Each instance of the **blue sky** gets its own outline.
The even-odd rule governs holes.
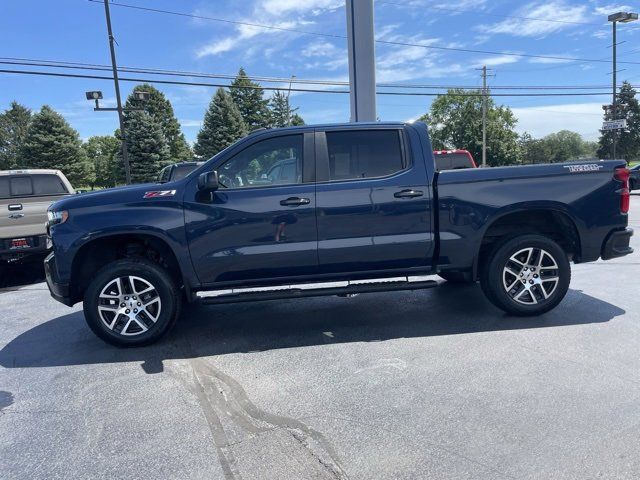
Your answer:
[[[347,32],[343,0],[111,0],[119,3],[327,34],[323,36],[265,29],[112,6],[112,17],[120,66],[234,74],[242,64],[250,75],[346,81],[348,77],[346,41],[339,37]],[[526,2],[499,0],[375,0],[376,37],[380,40],[467,49],[609,60],[611,37],[605,15],[620,10],[640,11],[638,0],[624,2],[559,0]],[[611,85],[610,63],[568,61],[376,44],[377,82],[481,86],[478,68],[484,64],[493,69],[490,85]],[[109,63],[103,6],[86,0],[3,0],[0,5],[1,56],[102,64]],[[84,138],[98,134],[111,134],[118,124],[114,113],[95,113],[84,97],[85,90],[102,89],[106,106],[115,102],[112,81],[25,76],[0,73],[0,109],[4,110],[13,99],[37,109],[46,102],[63,114]],[[511,107],[519,119],[518,129],[539,136],[565,128],[574,130],[591,139],[597,138],[603,104],[610,102],[610,96],[568,97],[502,97],[495,100]],[[188,140],[193,141],[214,88],[207,87],[157,85],[171,100]],[[308,123],[349,121],[349,98],[343,94],[294,93],[291,100]],[[619,78],[640,84],[640,22],[618,26],[619,60],[639,62],[620,66]],[[432,97],[378,96],[378,113],[382,120],[410,120],[428,111]],[[136,84],[122,82],[124,95]],[[570,23],[530,20],[515,17],[559,20]],[[2,64],[0,68],[27,69]],[[286,88],[286,83],[267,84]],[[595,91],[609,92],[610,86]]]

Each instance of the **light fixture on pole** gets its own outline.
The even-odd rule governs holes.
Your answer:
[[[627,23],[638,20],[638,13],[626,12],[618,12],[608,16],[608,21],[612,23],[613,42],[612,47],[613,64],[612,73],[612,120],[617,120],[617,49],[616,51],[617,43],[617,23]],[[617,130],[613,130],[612,155],[614,160],[616,157],[617,135]]]

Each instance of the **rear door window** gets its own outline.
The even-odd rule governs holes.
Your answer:
[[[33,195],[33,188],[32,181],[30,177],[14,177],[10,179],[10,190],[11,196],[28,196]]]
[[[58,175],[33,175],[32,179],[33,185],[33,194],[37,196],[59,195],[68,193],[68,190]]]
[[[326,133],[329,161],[330,181],[342,180],[372,178],[388,176],[405,169],[399,130],[351,130],[349,131],[330,131]]]

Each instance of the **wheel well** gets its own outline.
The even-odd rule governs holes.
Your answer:
[[[487,229],[481,243],[477,264],[479,270],[495,246],[506,238],[527,234],[540,234],[552,239],[567,253],[570,259],[578,259],[580,254],[580,238],[576,226],[566,213],[552,210],[530,210],[511,213],[499,218]]]
[[[74,301],[81,301],[85,290],[94,275],[104,266],[116,260],[134,257],[141,257],[150,260],[166,269],[180,288],[184,284],[178,261],[172,250],[166,242],[152,235],[136,234],[120,234],[96,239],[82,246],[73,260],[71,277],[72,281],[70,288]]]

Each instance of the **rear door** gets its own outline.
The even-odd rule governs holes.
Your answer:
[[[341,273],[426,267],[430,264],[433,244],[430,214],[431,200],[426,171],[418,141],[413,146],[405,129],[382,127],[324,129],[316,131],[318,252],[320,271],[324,273]],[[416,151],[416,162],[412,157],[411,151]]]
[[[0,176],[0,213],[0,238],[19,238],[46,234],[45,224],[47,219],[47,208],[55,201],[70,193],[68,187],[59,176],[52,174],[18,174],[16,175]]]

